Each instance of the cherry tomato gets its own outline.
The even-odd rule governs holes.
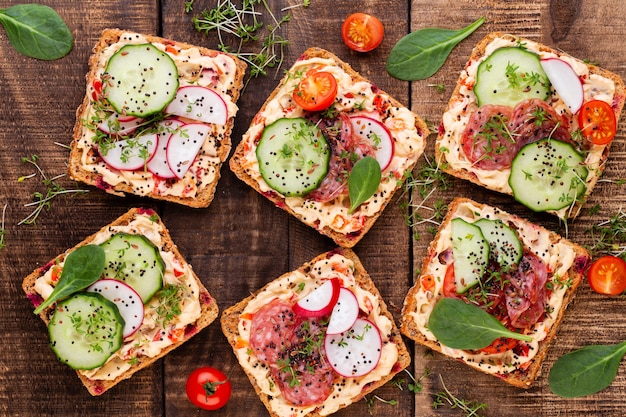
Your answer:
[[[597,293],[611,295],[617,295],[623,293],[626,289],[626,261],[616,256],[606,255],[594,261],[588,271],[587,276],[588,281],[592,289]]]
[[[368,52],[376,48],[382,42],[384,34],[384,28],[382,22],[376,17],[363,13],[354,13],[345,19],[342,26],[342,37],[344,42],[349,48],[359,52]]]
[[[458,297],[455,281],[454,264],[450,264],[447,268],[444,278],[443,289],[443,293],[444,297]]]
[[[310,111],[320,111],[329,107],[335,99],[337,92],[337,81],[331,73],[323,71],[316,72],[307,73],[294,90],[293,97],[296,103],[305,110]]]
[[[599,145],[603,145],[612,141],[616,133],[616,119],[614,111],[607,102],[600,100],[592,100],[583,104],[579,113],[578,122],[584,136],[594,144]]]
[[[230,382],[225,374],[218,370],[210,367],[202,367],[193,371],[189,376],[186,383],[186,393],[190,401],[198,407],[208,410],[215,410],[221,408],[228,402],[231,395],[232,388]]]

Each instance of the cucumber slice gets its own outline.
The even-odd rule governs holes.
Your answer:
[[[129,116],[146,117],[162,111],[175,97],[179,84],[177,67],[171,57],[151,44],[135,44],[121,47],[109,60],[103,76],[107,81],[104,88],[104,96],[117,113]]]
[[[570,205],[581,195],[586,191],[586,180],[588,171],[584,164],[584,157],[571,144],[547,138],[523,146],[512,161],[509,182],[515,199],[532,210],[539,212],[550,210],[558,210]]]
[[[490,254],[502,268],[508,268],[518,264],[521,259],[523,252],[523,247],[516,232],[500,220],[481,219],[473,223],[481,229],[483,236],[489,244],[490,248]]]
[[[105,267],[103,277],[121,280],[134,289],[140,296],[145,305],[163,286],[163,274],[165,265],[157,247],[144,236],[125,233],[117,233],[100,245],[105,250]]]
[[[550,95],[550,82],[542,66],[538,55],[518,47],[504,47],[496,50],[478,66],[474,90],[479,106],[487,104],[502,105],[513,107],[523,100],[534,98],[544,100]]]
[[[110,356],[122,346],[124,321],[115,305],[99,294],[93,293],[78,293],[57,304],[48,326],[50,341],[50,346],[60,361],[75,369],[93,369],[103,365]]]
[[[479,282],[484,275],[488,265],[490,250],[490,245],[484,237],[481,228],[460,218],[456,218],[451,220],[451,232],[453,248],[454,269],[456,289],[457,293],[463,293]]]
[[[282,118],[265,127],[256,149],[260,172],[265,182],[273,189],[285,196],[303,196],[318,188],[328,171],[331,150],[321,130],[311,122],[303,118]]]

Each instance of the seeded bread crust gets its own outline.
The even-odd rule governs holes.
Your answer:
[[[577,59],[581,63],[587,66],[590,74],[596,74],[611,80],[615,83],[615,93],[612,105],[617,121],[619,121],[626,97],[626,88],[620,76],[612,72],[594,65],[589,64]],[[440,147],[441,140],[447,133],[442,123],[435,145],[435,151],[436,159],[444,172],[459,178],[466,180],[483,187],[487,187],[473,172],[463,169],[454,169],[450,167],[446,158],[447,151]],[[609,143],[604,149],[599,166],[598,175],[588,184],[587,191],[575,204],[569,212],[567,218],[574,218],[578,215],[595,186],[603,171],[608,158],[611,144]],[[492,41],[498,38],[510,39],[524,43],[525,39],[499,32],[493,32],[484,37],[474,48],[466,66],[471,62],[481,59],[486,55],[486,48]],[[465,100],[460,91],[464,81],[460,76],[449,102],[448,108],[452,107],[454,103]],[[539,44],[540,51],[550,52],[560,56],[564,56],[576,59],[570,55],[541,44]],[[470,92],[468,108],[477,108],[475,96]],[[461,137],[454,137],[457,146],[461,147]]]
[[[529,389],[541,370],[541,366],[546,356],[548,349],[556,334],[568,306],[574,298],[576,290],[582,280],[585,268],[581,268],[579,263],[574,262],[567,275],[560,278],[571,283],[564,295],[563,302],[558,312],[554,323],[549,329],[545,339],[539,343],[538,351],[536,355],[530,362],[528,367],[503,375],[498,374],[497,377],[514,386]],[[427,339],[419,329],[413,318],[410,314],[417,311],[416,295],[420,289],[421,276],[416,279],[414,286],[409,290],[405,299],[401,317],[401,332],[409,338],[435,351],[462,361],[471,367],[485,373],[490,374],[473,362],[469,362],[452,356],[444,352],[439,342]],[[487,207],[484,205],[465,198],[457,198],[450,204],[448,212],[441,225],[437,234],[429,246],[428,253],[422,263],[422,271],[426,271],[428,266],[434,258],[438,256],[437,247],[443,230],[449,228],[451,220],[456,217],[456,211],[462,203],[468,202],[478,207]],[[558,242],[565,243],[574,250],[576,259],[585,259],[587,263],[590,259],[589,253],[582,247],[542,227],[535,225],[539,233],[549,236],[550,242],[554,243]],[[517,222],[527,222],[514,215],[507,215]],[[442,294],[433,294],[433,300],[439,299]]]
[[[100,55],[104,49],[120,40],[122,34],[131,32],[118,29],[105,29],[100,39],[94,47],[89,62],[90,71],[86,74],[87,92],[81,104],[76,111],[76,121],[74,126],[69,165],[69,173],[71,178],[102,189],[108,193],[120,196],[127,194],[135,194],[131,185],[123,182],[116,185],[103,184],[100,175],[85,168],[81,162],[81,150],[76,146],[81,137],[86,114],[89,108],[91,87],[95,78]],[[220,162],[214,180],[199,190],[195,197],[186,197],[171,195],[161,195],[151,191],[144,196],[151,198],[172,202],[195,208],[204,208],[209,206],[213,199],[220,176],[220,170],[222,163],[226,161],[231,149],[231,135],[234,122],[234,115],[229,115],[226,125],[226,129],[223,136],[217,139],[218,148],[217,149]],[[197,47],[202,55],[211,57],[225,53],[185,43],[150,35],[143,35],[148,42],[162,44],[183,49]],[[236,62],[236,71],[235,82],[227,91],[233,102],[237,103],[243,84],[243,80],[247,66],[245,62],[234,56],[228,55]]]
[[[391,373],[374,382],[367,384],[359,394],[351,399],[348,405],[358,401],[366,395],[386,383],[410,364],[411,358],[393,318],[379,292],[357,256],[351,249],[339,248],[333,251],[327,252],[302,265],[298,270],[306,274],[318,260],[327,258],[336,253],[340,254],[354,262],[355,270],[354,274],[357,286],[375,295],[380,302],[381,314],[389,318],[393,325],[390,337],[390,340],[398,346],[398,359]],[[239,336],[238,324],[241,316],[247,305],[251,301],[270,284],[268,284],[238,303],[224,310],[221,319],[222,331],[235,351]],[[272,409],[268,395],[264,393],[257,384],[254,376],[246,371],[251,383],[260,399],[264,404],[272,417],[279,417]],[[321,417],[319,411],[320,406],[306,416]],[[281,280],[286,274],[276,279]]]
[[[376,214],[367,218],[361,229],[353,233],[342,233],[334,230],[327,226],[321,228],[314,222],[297,213],[285,203],[285,198],[277,192],[265,193],[261,190],[257,181],[244,168],[242,162],[245,158],[246,148],[245,140],[241,140],[229,162],[230,168],[236,176],[271,201],[278,207],[292,215],[305,224],[316,229],[322,234],[331,238],[337,245],[348,248],[353,247],[369,231],[393,196],[399,185],[390,193],[384,197],[384,203]],[[355,71],[352,67],[330,52],[320,48],[313,47],[306,50],[298,60],[314,58],[332,59],[337,66],[350,75],[353,82],[369,81]],[[282,86],[287,82],[287,77],[285,77],[267,99],[257,115],[251,123],[250,128],[254,125],[258,115],[264,111],[270,102],[274,100]],[[414,114],[415,126],[421,137],[425,140],[429,133],[427,126],[419,116]],[[399,102],[381,90],[377,90],[380,94],[384,94],[392,107],[406,107]],[[420,155],[416,155],[414,163],[409,167],[411,171]]]
[[[136,372],[150,365],[184,343],[200,331],[212,323],[217,317],[219,312],[218,307],[214,299],[185,260],[172,240],[167,229],[155,212],[149,210],[148,212],[160,226],[160,233],[162,241],[161,249],[172,253],[182,266],[189,266],[191,272],[198,285],[200,292],[199,297],[201,308],[201,314],[195,323],[188,325],[181,340],[163,349],[160,354],[154,357],[139,356],[137,361],[125,372],[113,380],[93,380],[84,376],[77,371],[78,376],[89,392],[93,396],[101,395],[121,381],[129,378]],[[108,225],[49,262],[45,265],[37,269],[23,280],[22,287],[27,296],[34,306],[38,306],[42,300],[41,296],[35,289],[35,283],[38,278],[44,275],[49,268],[66,257],[71,252],[82,246],[90,243],[98,233],[106,231],[109,227],[129,224],[137,214],[146,213],[143,209],[133,208]],[[54,303],[39,314],[44,323],[48,325],[54,311]]]

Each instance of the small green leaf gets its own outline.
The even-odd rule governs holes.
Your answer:
[[[39,4],[19,4],[0,10],[0,22],[4,27],[11,45],[20,53],[37,59],[48,60],[58,59],[69,53],[73,46],[73,37],[68,27],[59,15],[50,7]]]
[[[34,313],[38,314],[49,305],[58,300],[88,287],[100,278],[104,270],[105,264],[105,254],[104,249],[98,245],[86,245],[78,248],[68,254],[65,260],[59,281],[50,296],[40,305],[35,309]]]
[[[615,378],[622,359],[626,351],[626,341],[616,345],[593,345],[568,353],[557,360],[551,369],[548,380],[550,389],[554,394],[567,398],[579,397],[594,394],[609,386]]]
[[[461,299],[444,297],[437,302],[429,318],[428,328],[442,344],[450,348],[468,350],[481,349],[489,345],[499,337],[503,337],[526,341],[531,341],[532,337],[510,331],[496,318],[474,305],[465,303]]]
[[[437,28],[426,28],[409,34],[400,39],[390,52],[387,61],[387,70],[390,75],[400,80],[411,81],[425,79],[437,72],[445,62],[454,47],[481,26],[486,19],[482,17],[461,30],[452,30]]]
[[[376,159],[370,156],[366,156],[358,161],[353,167],[348,180],[348,190],[350,201],[350,206],[349,213],[352,213],[361,204],[373,195],[377,190],[381,180],[381,169],[379,164]]]

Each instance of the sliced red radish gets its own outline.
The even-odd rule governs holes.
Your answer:
[[[134,132],[144,121],[144,119],[132,116],[126,116],[115,113],[112,113],[104,119],[98,124],[98,129],[107,134],[119,136],[125,136]]]
[[[136,170],[141,169],[150,161],[156,150],[158,142],[158,138],[156,133],[117,141],[113,143],[112,147],[105,151],[100,148],[100,155],[105,162],[112,167],[119,170]]]
[[[341,286],[339,278],[333,278],[325,282],[294,305],[293,309],[296,314],[306,317],[320,317],[331,313],[338,300]]]
[[[158,123],[157,127],[158,135],[158,141],[157,148],[153,157],[146,166],[149,171],[155,175],[161,178],[167,179],[177,177],[170,168],[167,159],[167,147],[171,136],[178,133],[184,124],[183,122],[177,119],[166,119]]]
[[[358,317],[359,311],[359,307],[357,299],[353,292],[347,288],[341,287],[338,299],[332,311],[327,329],[327,334],[338,334],[348,330],[352,327]]]
[[[98,293],[116,305],[125,323],[123,331],[123,337],[125,338],[135,333],[143,323],[144,315],[144,306],[141,298],[133,288],[121,281],[114,279],[102,279],[97,281],[85,290],[91,292]]]
[[[211,131],[211,127],[205,124],[199,123],[187,123],[171,135],[168,142],[166,154],[166,158],[170,169],[177,179],[183,178],[193,163],[200,149]]]
[[[179,88],[174,99],[165,109],[165,113],[179,116],[206,123],[225,125],[228,117],[228,112],[226,104],[220,95],[214,91],[208,88],[200,86],[185,86]]]
[[[380,333],[376,325],[367,319],[358,318],[350,329],[339,334],[333,335],[327,333],[325,339],[325,350],[328,361],[332,368],[339,374],[346,377],[356,377],[364,375],[373,370],[377,365],[380,359],[382,351],[382,341]]]
[[[573,114],[577,113],[584,101],[584,94],[583,85],[578,75],[570,65],[570,64],[563,60],[558,58],[547,58],[540,61],[542,66],[552,85],[557,93],[569,108]]]
[[[385,125],[377,120],[366,116],[359,115],[350,117],[353,129],[353,134],[358,137],[360,141],[370,145],[374,150],[374,155],[380,166],[382,171],[387,168],[393,156],[394,150],[393,138]]]

